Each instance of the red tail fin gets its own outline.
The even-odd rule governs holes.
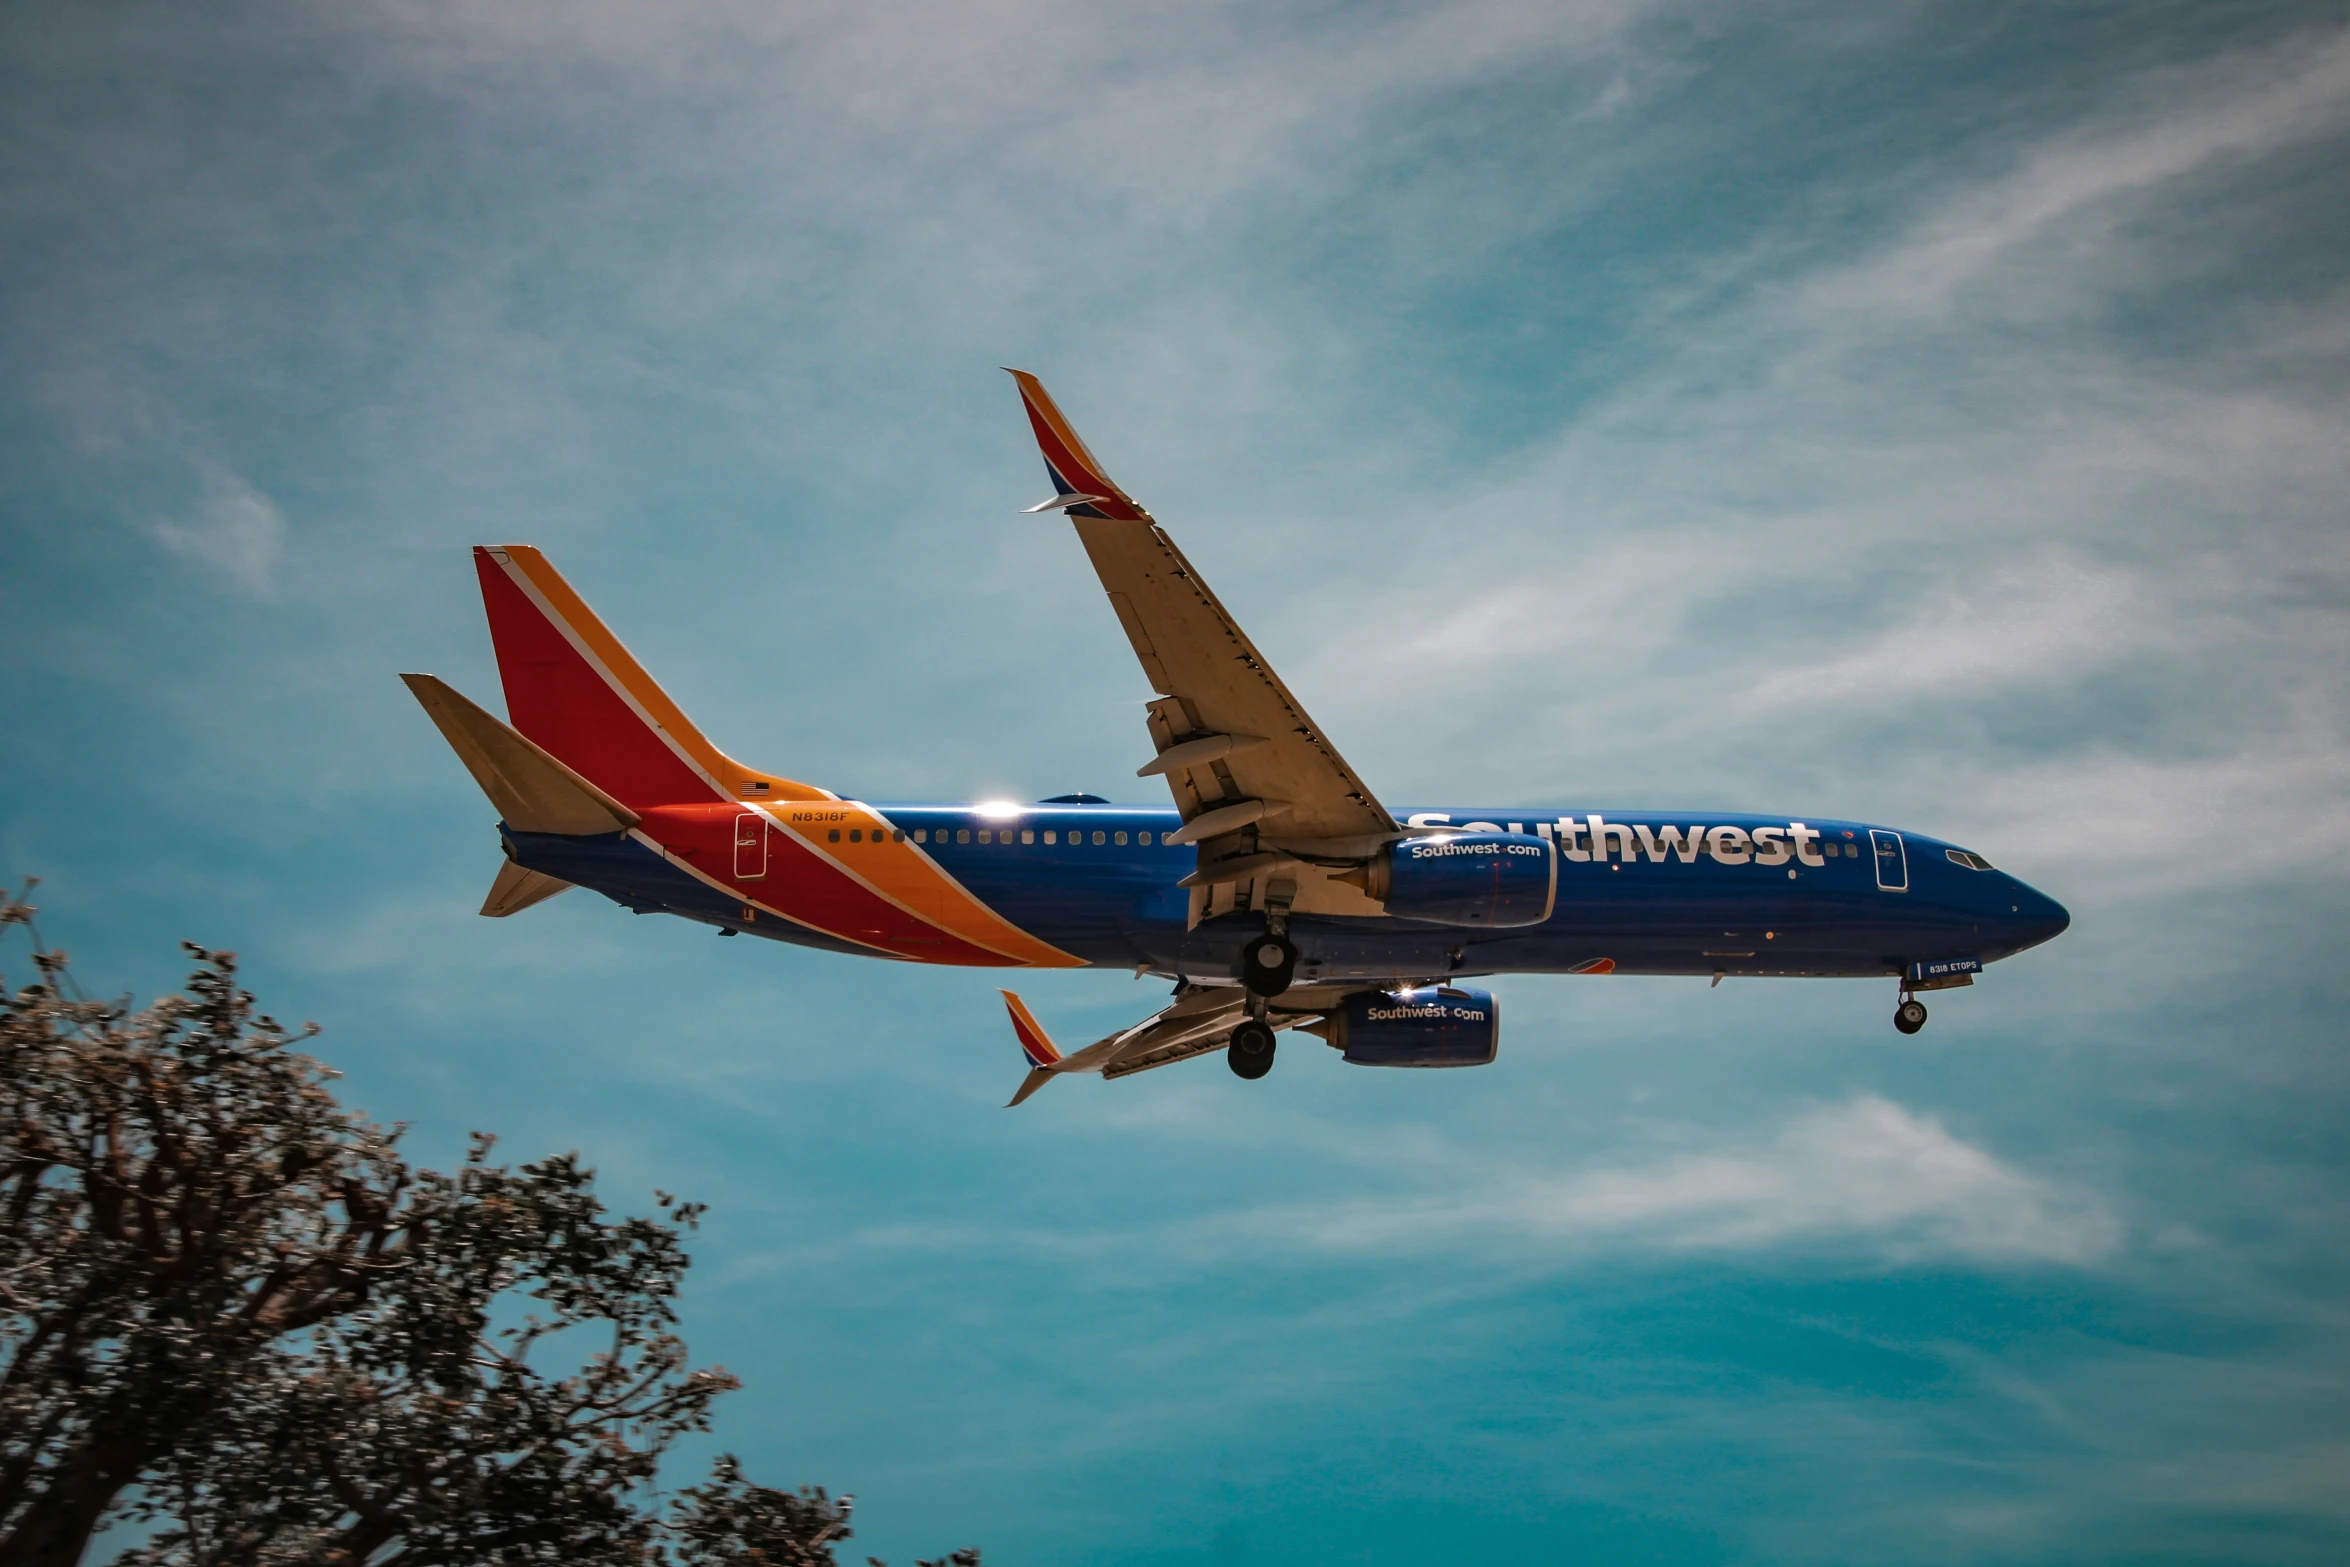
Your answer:
[[[828,792],[742,766],[710,743],[534,547],[477,547],[474,552],[512,727],[633,809],[715,799],[828,799]]]

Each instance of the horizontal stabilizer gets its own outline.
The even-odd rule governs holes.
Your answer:
[[[487,917],[507,917],[570,889],[573,884],[508,861],[502,865],[479,913]]]
[[[1058,1074],[1051,1069],[1039,1067],[1030,1071],[1007,1104],[1007,1108],[1018,1106]]]
[[[576,836],[610,834],[636,825],[640,817],[542,748],[430,674],[402,674],[402,678],[491,801],[507,826],[520,831]]]

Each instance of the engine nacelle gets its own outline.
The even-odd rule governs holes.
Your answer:
[[[1415,837],[1393,844],[1347,880],[1355,881],[1392,916],[1448,925],[1499,928],[1539,925],[1553,912],[1557,881],[1557,854],[1551,839],[1518,833],[1494,832]]]
[[[1498,1007],[1492,994],[1483,991],[1449,986],[1432,986],[1398,992],[1370,991],[1349,995],[1332,1019],[1331,1042],[1341,1049],[1347,1062],[1369,1066],[1421,1068],[1487,1065],[1495,1059],[1498,1045]]]

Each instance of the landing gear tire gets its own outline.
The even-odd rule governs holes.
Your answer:
[[[1228,1065],[1235,1075],[1247,1080],[1262,1079],[1271,1069],[1275,1058],[1276,1042],[1274,1031],[1269,1025],[1260,1021],[1250,1020],[1239,1025],[1231,1035],[1227,1052]]]
[[[1266,997],[1278,996],[1289,988],[1299,955],[1297,947],[1284,936],[1268,934],[1251,940],[1244,950],[1243,984],[1251,994]]]
[[[1928,1012],[1925,1006],[1913,998],[1903,1000],[1897,1008],[1894,1018],[1894,1027],[1905,1035],[1914,1035],[1924,1027],[1928,1018]]]

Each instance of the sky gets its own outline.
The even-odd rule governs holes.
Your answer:
[[[669,1189],[711,1203],[683,1311],[694,1353],[743,1377],[711,1437],[764,1481],[856,1493],[860,1558],[982,1545],[991,1564],[2310,1562],[2350,1556],[2350,964],[2350,614],[2350,20],[2310,4],[1715,3],[546,0],[24,4],[0,8],[0,875],[39,875],[43,931],[98,994],[172,990],[182,937],[234,951],[270,1011],[317,1023],[347,1098],[444,1165],[478,1126],[516,1158],[577,1148],[624,1209]],[[473,915],[499,859],[491,812],[394,676],[423,669],[498,703],[467,546],[537,543],[720,745],[754,765],[882,802],[1092,792],[1150,804],[1142,679],[1064,522],[1018,514],[1045,482],[1003,364],[1038,371],[1115,478],[1156,513],[1382,799],[1857,816],[1964,842],[2067,904],[2075,925],[1895,1034],[1889,982],[1504,978],[1501,1059],[1471,1073],[1366,1072],[1299,1045],[1257,1084],[1206,1061],[1000,1107],[1022,1072],[988,970],[928,971],[734,940],[574,893],[497,924]],[[1155,1010],[1163,988],[1113,973],[1018,982],[1065,1048]]]

